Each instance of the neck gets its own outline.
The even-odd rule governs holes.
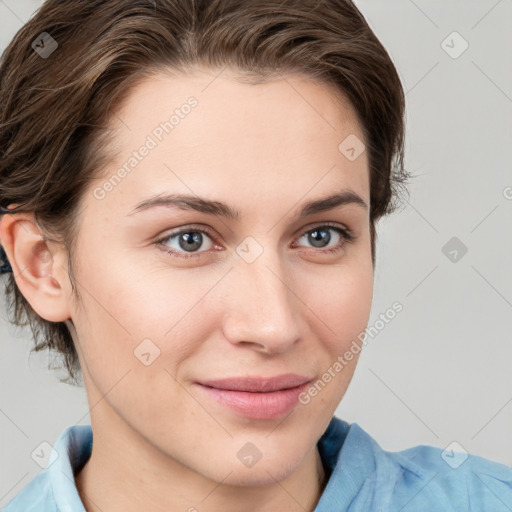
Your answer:
[[[159,450],[122,421],[111,421],[103,416],[91,417],[94,435],[93,448],[90,458],[75,478],[78,491],[87,512],[134,512],[146,509],[156,512],[234,512],[242,510],[246,512],[268,512],[278,510],[293,512],[313,512],[325,486],[325,476],[320,456],[316,445],[296,471],[285,479],[270,485],[241,487],[214,481],[181,464]],[[100,425],[100,430],[94,427]]]

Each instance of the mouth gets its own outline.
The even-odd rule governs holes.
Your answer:
[[[214,380],[204,380],[198,381],[199,384],[217,389],[232,391],[261,392],[271,392],[284,390],[294,388],[311,381],[312,378],[303,376],[296,374],[289,373],[275,376],[233,377]]]
[[[308,386],[313,379],[295,374],[285,374],[272,377],[238,377],[215,380],[206,380],[193,383],[201,392],[211,400],[237,414],[244,417],[263,420],[278,419],[293,410],[297,405],[299,396]]]

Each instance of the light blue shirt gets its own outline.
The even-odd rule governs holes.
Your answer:
[[[512,512],[512,468],[477,456],[429,446],[417,446],[398,452],[384,451],[375,440],[356,423],[350,424],[334,416],[327,429],[318,442],[318,447],[326,473],[329,478],[327,484],[314,512]],[[51,464],[32,479],[8,504],[2,512],[86,512],[75,485],[74,476],[83,466],[90,456],[93,438],[91,426],[76,425],[64,429],[55,443],[54,449],[59,455]]]

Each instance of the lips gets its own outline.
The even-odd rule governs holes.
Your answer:
[[[295,374],[284,374],[279,376],[267,377],[260,376],[252,377],[239,377],[211,380],[197,381],[201,385],[223,390],[234,391],[259,392],[271,392],[294,388],[302,385],[313,379]]]
[[[200,381],[193,384],[203,396],[225,409],[247,418],[262,420],[278,419],[291,412],[297,405],[299,396],[309,385],[313,379],[295,374],[287,374],[271,377],[239,377]]]

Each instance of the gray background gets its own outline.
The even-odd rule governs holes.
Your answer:
[[[512,279],[510,269],[512,258],[512,200],[506,197],[512,198],[512,140],[511,125],[512,103],[512,0],[355,0],[396,64],[407,92],[407,168],[415,174],[403,209],[380,223],[374,300],[369,326],[397,300],[405,308],[373,338],[369,338],[348,391],[337,411],[337,415],[366,429],[385,449],[398,450],[422,443],[446,448],[453,440],[469,452],[512,465]],[[90,421],[84,389],[59,383],[56,374],[46,369],[47,355],[29,354],[31,334],[8,325],[4,305],[0,310],[1,353],[0,366],[0,507],[16,494],[41,470],[30,454],[44,441],[52,444],[66,426]],[[41,2],[34,0],[0,0],[0,46],[1,50]],[[452,262],[441,249],[454,236],[469,249],[465,255]],[[456,30],[470,47],[455,59],[444,50],[457,52],[462,42],[451,34]]]

